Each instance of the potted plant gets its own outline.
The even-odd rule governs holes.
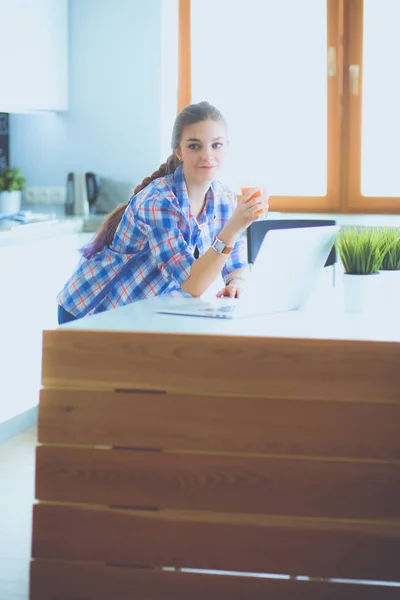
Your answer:
[[[388,308],[394,308],[398,306],[400,298],[400,230],[395,228],[383,227],[380,232],[382,253],[382,263],[380,273],[383,278],[384,292],[384,300]]]
[[[26,178],[22,177],[18,168],[13,168],[7,167],[2,171],[0,171],[0,214],[13,214],[19,211],[21,206],[21,192],[26,182]]]
[[[383,227],[380,233],[382,252],[382,260],[381,271],[400,271],[400,230],[395,228]]]
[[[383,258],[383,248],[380,233],[376,228],[346,228],[339,231],[336,247],[344,269],[343,284],[346,310],[350,312],[361,312],[365,308],[374,306],[378,291],[377,285]]]

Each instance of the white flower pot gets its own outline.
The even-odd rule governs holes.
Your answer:
[[[380,273],[375,274],[361,275],[343,274],[343,281],[345,308],[346,312],[360,313],[373,311],[379,307],[380,278]]]
[[[400,305],[400,270],[382,270],[380,272],[381,286],[383,294],[382,295],[383,307],[386,307],[390,311],[394,310],[399,309]]]
[[[13,214],[19,212],[21,207],[21,190],[12,191],[11,192],[5,191],[0,192],[0,214]]]

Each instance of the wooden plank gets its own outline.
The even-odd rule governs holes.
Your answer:
[[[392,587],[356,584],[333,583],[328,581],[309,581],[276,579],[242,576],[235,576],[145,569],[120,568],[96,564],[86,564],[36,560],[31,562],[31,600],[133,600],[198,600],[264,600],[268,598],[278,600],[398,600],[400,589]]]
[[[386,519],[400,517],[400,462],[334,460],[220,455],[149,452],[44,446],[37,448],[36,471],[36,498],[43,500],[82,503],[107,504],[129,507],[159,507],[173,509],[205,510],[244,513],[275,514],[336,518],[365,518]]]
[[[375,400],[399,401],[400,377],[400,343],[329,340],[293,339],[232,336],[176,334],[144,332],[86,331],[59,329],[44,332],[42,379],[44,387],[77,387],[89,389],[144,389],[183,393],[195,390],[199,394],[212,394],[282,398]]]
[[[33,538],[32,558],[102,562],[123,565],[140,565],[150,567],[170,566],[182,568],[213,569],[265,573],[278,573],[328,578],[346,578],[391,581],[400,581],[400,522],[390,522],[312,519],[251,515],[241,515],[185,511],[132,511],[95,507],[43,504],[34,505]]]
[[[143,393],[122,393],[42,389],[40,400],[38,438],[40,443],[53,443],[87,445],[130,446],[154,448],[171,448],[185,450],[236,451],[264,453],[387,459],[400,460],[400,403],[349,402],[270,399],[241,397],[203,396]]]

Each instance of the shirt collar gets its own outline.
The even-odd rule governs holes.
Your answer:
[[[175,191],[176,196],[178,200],[179,205],[184,209],[185,207],[189,213],[190,204],[188,196],[186,183],[184,177],[183,170],[183,166],[181,163],[175,170],[173,175]]]
[[[181,207],[186,208],[189,213],[190,203],[188,196],[186,183],[184,177],[182,164],[179,164],[174,173],[174,183],[176,196]],[[219,186],[217,181],[213,180],[206,194],[206,205],[202,217],[205,215],[209,218],[214,218],[215,197],[219,195]]]

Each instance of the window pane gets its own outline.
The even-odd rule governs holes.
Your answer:
[[[400,0],[364,0],[363,94],[362,115],[362,162],[361,193],[367,196],[400,196],[400,157],[399,150],[400,128],[400,82],[398,62],[400,55],[400,37],[398,32],[400,19]]]
[[[193,102],[208,100],[223,112],[229,126],[230,158],[225,178],[230,184],[266,185],[272,195],[307,196],[325,196],[327,191],[327,82],[326,65],[327,27],[326,0],[222,0],[192,0],[192,70]]]

